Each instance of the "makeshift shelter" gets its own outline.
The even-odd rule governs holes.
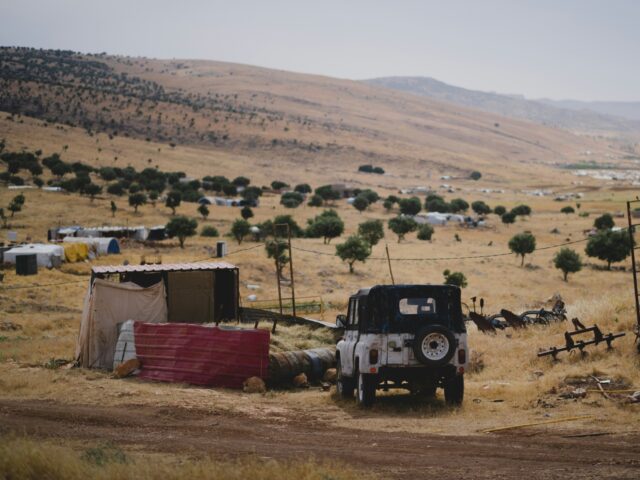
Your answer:
[[[165,286],[167,293],[168,321],[179,323],[205,323],[238,318],[239,288],[239,272],[237,267],[226,262],[196,262],[198,263],[97,266],[92,268],[92,278],[104,279],[109,278],[122,282],[131,282],[144,288],[162,281]]]
[[[159,226],[155,226],[150,228],[148,233],[147,240],[152,241],[156,241],[163,240],[167,238],[166,231],[166,227],[163,225]]]
[[[116,238],[104,237],[100,238],[80,237],[65,237],[63,240],[64,243],[82,243],[87,244],[92,251],[97,255],[117,254],[120,253],[120,247]]]
[[[86,367],[111,368],[113,364],[119,326],[128,320],[146,323],[209,323],[238,318],[239,310],[239,272],[237,266],[224,262],[199,262],[197,263],[101,266],[94,266],[86,299],[76,352],[80,365]]]
[[[16,262],[16,256],[23,255],[35,254],[37,258],[37,262],[38,266],[49,268],[60,266],[60,265],[64,259],[64,250],[61,246],[45,244],[27,244],[14,247],[4,252],[3,259],[4,263],[15,264]]]
[[[64,256],[66,261],[72,263],[86,260],[89,256],[89,246],[85,243],[81,243],[66,243],[63,245],[64,251]]]
[[[115,348],[119,331],[119,326],[128,320],[133,320],[150,323],[161,323],[167,321],[166,293],[163,281],[146,288],[142,287],[130,282],[119,283],[93,278],[85,299],[79,335],[76,346],[76,357],[82,367],[111,369],[113,365]]]

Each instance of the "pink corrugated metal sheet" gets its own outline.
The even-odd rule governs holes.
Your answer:
[[[140,378],[162,381],[191,383],[197,385],[236,388],[241,388],[244,381],[249,377],[256,376],[266,380],[268,374],[270,334],[268,330],[226,329],[190,324],[169,323],[165,324],[156,324],[136,322],[134,326],[136,352],[141,364]]]
[[[92,268],[93,273],[98,274],[122,273],[135,272],[152,272],[175,271],[205,270],[228,269],[238,269],[235,265],[225,262],[196,262],[192,263],[164,264],[130,265],[96,266]]]

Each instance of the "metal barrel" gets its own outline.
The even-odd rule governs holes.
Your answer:
[[[275,384],[288,382],[301,373],[305,373],[310,380],[318,380],[322,378],[326,370],[335,366],[335,350],[331,348],[319,348],[306,350],[282,352],[270,354],[269,377],[270,383]]]

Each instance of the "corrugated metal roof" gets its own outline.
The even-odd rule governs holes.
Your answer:
[[[226,269],[238,269],[235,265],[225,262],[195,262],[193,263],[159,264],[135,265],[96,266],[91,269],[94,274],[111,274],[137,272],[154,272],[177,271],[209,270]]]

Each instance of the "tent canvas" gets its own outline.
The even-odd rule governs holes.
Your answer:
[[[67,243],[63,245],[65,258],[66,261],[71,263],[76,262],[83,261],[87,259],[89,255],[89,248],[87,244],[83,243]]]
[[[80,330],[76,346],[76,357],[82,367],[112,369],[115,350],[118,337],[118,325],[130,320],[152,323],[162,323],[167,322],[167,307],[164,281],[147,288],[143,288],[129,282],[117,283],[99,279],[95,279],[88,291],[85,300]]]
[[[117,239],[108,237],[65,237],[62,242],[73,243],[84,243],[88,245],[90,249],[97,255],[116,254],[120,253],[120,248]]]
[[[64,250],[61,246],[44,244],[27,244],[11,248],[11,249],[4,252],[4,263],[16,264],[16,256],[21,255],[36,254],[38,266],[50,268],[60,265],[64,258]]]

